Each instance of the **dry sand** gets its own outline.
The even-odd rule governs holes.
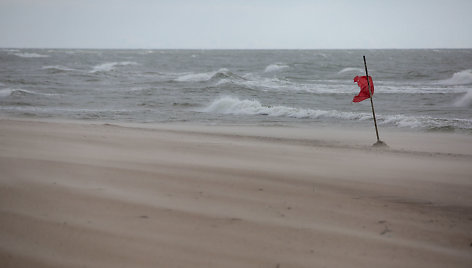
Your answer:
[[[239,267],[472,267],[472,135],[381,132],[391,149],[372,149],[369,145],[375,141],[371,131],[273,127],[227,127],[182,125],[126,126],[92,123],[52,122],[0,119],[0,267]]]

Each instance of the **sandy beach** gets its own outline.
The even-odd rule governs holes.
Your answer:
[[[0,122],[0,267],[237,267],[470,267],[472,260],[472,136],[459,134],[388,131],[381,132],[382,137],[389,145],[390,149],[373,149],[370,145],[376,141],[373,130],[320,129],[295,127],[210,126],[177,124],[143,125],[23,120],[3,118]]]

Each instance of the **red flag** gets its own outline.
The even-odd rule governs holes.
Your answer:
[[[360,102],[371,97],[370,96],[367,80],[366,76],[357,76],[354,78],[354,82],[357,82],[358,85],[361,89],[359,94],[353,98],[353,102]],[[371,88],[372,96],[374,93],[374,86],[373,81],[371,76],[369,76],[370,90]]]

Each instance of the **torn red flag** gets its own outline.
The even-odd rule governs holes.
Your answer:
[[[360,102],[371,97],[370,96],[367,80],[366,76],[357,76],[354,78],[354,82],[358,82],[357,83],[360,88],[361,89],[359,94],[353,98],[353,102]],[[374,93],[374,86],[373,81],[371,76],[369,76],[370,90],[371,88],[372,96]]]

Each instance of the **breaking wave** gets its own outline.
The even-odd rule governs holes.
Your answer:
[[[472,119],[450,118],[435,118],[427,116],[421,116],[417,117],[401,115],[395,115],[383,116],[381,115],[377,117],[381,124],[386,125],[392,125],[405,128],[411,128],[430,129],[434,130],[435,129],[472,129]]]
[[[468,69],[458,72],[454,73],[452,77],[448,79],[444,80],[441,81],[441,84],[448,85],[467,85],[472,84],[472,69]]]
[[[137,63],[135,62],[123,61],[125,62],[109,62],[97,65],[93,67],[92,71],[90,71],[91,73],[108,72],[113,70],[118,66],[137,65]]]
[[[264,72],[268,73],[269,72],[278,72],[289,68],[289,66],[284,64],[278,63],[274,64],[272,64],[267,66],[264,71]]]
[[[51,96],[54,96],[58,94],[44,93],[40,93],[31,91],[29,90],[21,89],[3,88],[5,89],[0,89],[0,98],[13,97],[19,97],[31,95]]]
[[[42,68],[43,70],[47,70],[54,73],[65,72],[71,71],[75,71],[75,69],[70,68],[60,65],[56,65],[52,66],[43,66]]]
[[[12,92],[12,89],[0,89],[0,98],[10,96]]]
[[[242,78],[234,74],[227,69],[226,68],[222,68],[217,71],[213,72],[197,73],[193,73],[182,75],[173,80],[179,82],[204,82],[209,81],[215,79],[223,79],[233,77],[238,78]]]
[[[363,70],[360,68],[350,67],[346,67],[348,68],[345,68],[338,72],[338,74],[347,73],[361,73],[361,75],[364,70]]]
[[[20,89],[15,89],[7,88],[5,89],[1,89],[0,92],[0,97],[18,96],[31,95],[36,95],[36,93],[28,90]]]
[[[223,114],[242,115],[264,115],[280,117],[305,118],[310,118],[314,119],[322,117],[333,117],[343,119],[364,119],[364,117],[369,118],[369,114],[346,112],[319,110],[307,109],[282,106],[263,105],[258,101],[254,99],[252,100],[241,100],[235,97],[226,96],[213,101],[209,106],[203,109],[203,112],[219,113]]]
[[[22,52],[18,53],[13,53],[13,55],[24,58],[42,58],[49,57],[49,55],[45,55],[36,53],[31,53]]]
[[[181,75],[176,78],[174,77],[171,81],[186,82],[206,82],[210,81],[215,82],[216,86],[236,85],[242,88],[259,91],[270,92],[270,91],[283,92],[304,92],[318,94],[358,94],[358,89],[351,79],[341,80],[331,79],[303,81],[295,81],[292,79],[287,79],[276,77],[269,77],[254,73],[247,73],[240,76],[224,68],[214,72],[194,73]],[[384,94],[427,94],[450,93],[462,93],[468,91],[463,87],[448,88],[441,84],[436,83],[403,83],[396,81],[383,81],[379,80],[377,83],[376,92]],[[358,68],[345,68],[343,73],[347,73],[362,70]]]
[[[277,105],[278,106],[264,105],[257,100],[241,100],[235,97],[226,96],[215,100],[209,105],[201,110],[203,112],[236,115],[263,115],[277,117],[286,117],[302,119],[323,119],[358,120],[363,121],[368,120],[372,120],[372,116],[370,113],[358,112],[348,112],[333,110],[319,110],[290,107]],[[380,114],[376,116],[379,124],[386,125],[391,125],[404,128],[421,128],[432,129],[449,128],[472,129],[472,120],[468,119],[458,119],[436,118],[425,116],[418,117],[403,115],[384,115]]]

